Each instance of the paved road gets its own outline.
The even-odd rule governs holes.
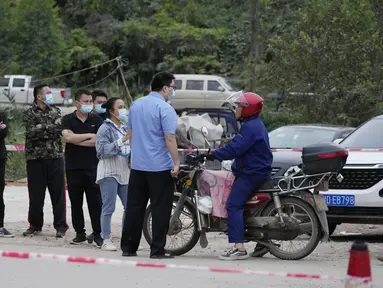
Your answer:
[[[64,115],[68,114],[72,112],[76,109],[75,106],[71,106],[67,107],[61,106],[63,107],[59,107],[61,111],[62,115]]]
[[[86,285],[93,288],[116,287],[129,284],[129,287],[155,288],[170,287],[256,287],[300,287],[304,288],[327,287],[344,287],[343,283],[330,281],[289,279],[274,277],[217,273],[199,271],[167,270],[148,268],[142,268],[89,265],[69,263],[61,263],[53,261],[37,261],[0,258],[0,273],[1,287],[12,288],[31,288],[35,287],[44,288],[78,287]],[[167,260],[163,263],[247,269],[278,272],[325,274],[341,277],[345,277],[348,263],[348,252],[352,243],[342,242],[322,243],[308,258],[298,261],[282,261],[268,255],[261,259],[251,259],[239,262],[223,262],[216,259],[221,250],[228,247],[226,236],[217,234],[209,234],[209,245],[205,250],[198,246],[188,254],[172,260]],[[71,255],[76,256],[101,257],[122,259],[119,252],[106,252],[89,245],[73,246],[69,244],[70,240],[75,234],[70,230],[64,239],[55,239],[52,224],[52,213],[49,196],[46,198],[45,213],[45,226],[42,235],[33,237],[22,237],[22,232],[27,226],[26,218],[28,207],[27,190],[23,187],[7,187],[5,197],[7,207],[6,212],[6,222],[8,228],[17,234],[15,239],[0,239],[0,250],[31,252],[40,252]],[[376,260],[372,259],[373,276],[375,287],[383,287],[383,265]],[[117,211],[113,218],[113,238],[117,245],[121,228],[122,206],[117,204]],[[135,260],[150,262],[148,244],[143,240],[144,249]],[[382,244],[369,244],[372,257],[380,251]],[[68,220],[70,224],[70,204],[68,200]],[[85,207],[85,216],[89,219],[88,213]]]
[[[215,273],[201,271],[167,270],[151,268],[139,268],[105,265],[101,266],[97,265],[66,263],[52,261],[7,259],[3,258],[0,262],[0,276],[2,287],[11,288],[31,288],[35,287],[44,288],[54,288],[80,287],[86,285],[93,288],[118,287],[125,285],[131,287],[149,288],[182,287],[244,287],[263,287],[267,288],[276,287],[329,288],[344,287],[341,282],[312,280],[289,279],[276,277]],[[251,269],[253,270],[306,273],[324,273],[341,277],[345,275],[347,264],[346,259],[330,259],[318,261],[314,259],[302,260],[298,262],[289,262],[268,258],[242,261],[234,263],[220,262],[210,255],[197,256],[189,255],[161,262],[161,263],[211,266],[217,267]],[[79,256],[118,258],[122,258],[118,252],[113,253],[87,248],[74,247],[74,248],[23,246],[2,243],[1,249],[24,251],[34,251]],[[373,272],[375,287],[379,287],[378,283],[383,283],[382,268],[373,260]],[[146,257],[136,257],[140,261],[147,261],[148,250],[144,250],[141,254]]]

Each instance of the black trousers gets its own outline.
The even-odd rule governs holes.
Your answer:
[[[3,227],[4,227],[4,221],[5,209],[4,198],[5,180],[5,170],[6,158],[2,159],[0,159],[0,228]]]
[[[76,233],[85,233],[85,226],[83,210],[84,191],[85,193],[88,206],[88,210],[90,215],[93,233],[97,236],[99,236],[101,232],[100,220],[102,207],[102,201],[100,189],[98,184],[96,184],[97,170],[95,169],[91,169],[87,170],[67,170],[66,172],[68,191],[71,203],[71,214],[73,227]]]
[[[67,230],[68,226],[66,222],[66,207],[64,181],[64,162],[62,158],[58,158],[54,159],[48,159],[28,160],[27,163],[28,190],[29,190],[29,208],[28,219],[30,226],[36,229],[41,230],[43,226],[43,210],[46,188],[48,187],[53,208],[54,222],[54,228],[57,230]]]
[[[131,170],[128,189],[128,199],[121,241],[121,248],[123,252],[137,252],[141,238],[146,207],[149,199],[152,207],[152,234],[151,255],[161,255],[165,253],[166,237],[169,227],[169,222],[171,214],[174,190],[174,180],[170,174],[170,170],[158,172],[150,172]]]

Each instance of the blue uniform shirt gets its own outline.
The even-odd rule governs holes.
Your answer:
[[[211,153],[213,157],[219,160],[230,160],[235,159],[235,160],[232,166],[232,173],[237,176],[245,175],[243,176],[263,175],[267,178],[271,177],[273,157],[270,147],[268,133],[262,121],[259,117],[252,117],[241,125],[240,133],[233,138],[232,141],[222,148]]]
[[[177,125],[177,115],[175,111],[165,100],[161,95],[155,92],[151,92],[148,96],[143,97],[135,101],[130,108],[129,113],[127,128],[132,129],[131,158],[131,169],[142,171],[157,172],[173,169],[174,164],[166,145],[165,134],[175,134]]]

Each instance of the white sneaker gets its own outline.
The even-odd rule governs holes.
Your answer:
[[[239,250],[238,248],[234,247],[228,251],[223,254],[218,258],[221,260],[243,260],[249,257],[246,250]]]
[[[103,242],[103,246],[102,244],[101,250],[108,251],[117,251],[117,247],[114,245],[110,239],[104,239]]]

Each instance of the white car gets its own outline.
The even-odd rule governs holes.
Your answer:
[[[341,172],[344,179],[339,183],[335,177],[330,181],[329,191],[323,192],[329,209],[327,213],[330,227],[330,234],[334,231],[337,225],[343,223],[368,224],[383,224],[383,114],[371,119],[360,126],[344,139],[340,143],[341,146],[346,147],[349,151],[349,155],[346,165]]]
[[[34,100],[33,92],[33,88],[36,83],[32,80],[32,76],[24,75],[5,75],[4,79],[0,79],[0,103],[4,103],[8,104],[13,102],[16,104],[32,104]],[[70,106],[73,101],[71,97],[71,88],[57,88],[49,87],[52,93],[53,99],[53,103],[56,105],[61,105]]]

